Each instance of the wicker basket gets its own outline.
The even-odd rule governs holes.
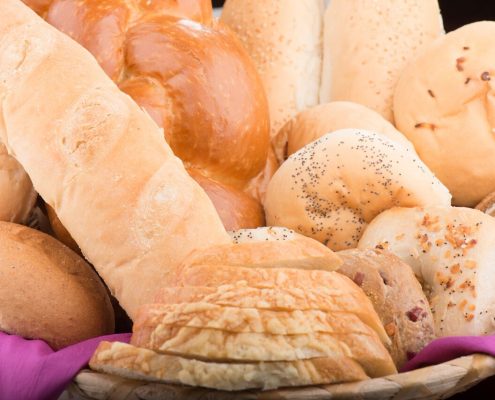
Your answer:
[[[82,371],[59,400],[79,399],[118,400],[213,400],[237,400],[241,399],[260,400],[315,400],[338,399],[384,400],[389,399],[401,400],[426,399],[444,399],[466,390],[487,378],[495,375],[495,358],[484,355],[473,355],[456,359],[442,364],[392,376],[355,383],[271,391],[223,392],[183,386],[177,386],[130,380],[119,377],[102,374],[87,370]]]

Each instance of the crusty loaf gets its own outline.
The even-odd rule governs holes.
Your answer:
[[[176,265],[193,249],[231,242],[207,196],[187,174],[180,160],[175,157],[163,138],[163,134],[151,119],[127,96],[121,93],[86,50],[45,22],[18,0],[3,0],[0,4],[0,59],[0,108],[3,122],[0,126],[0,136],[26,170],[43,199],[54,208],[59,218],[131,317],[139,305],[151,302],[167,271]]]
[[[403,146],[385,137],[371,132],[354,129],[345,129],[328,134],[307,145],[287,159],[275,174],[269,185],[265,202],[266,218],[268,225],[287,227],[322,242],[335,251],[356,247],[359,240],[367,224],[381,212],[389,208],[399,206],[407,207],[429,205],[450,205],[451,197],[448,191],[435,177],[421,161],[415,153]]]
[[[420,351],[431,341],[435,338],[434,331],[434,323],[429,304],[411,268],[399,258],[388,252],[378,249],[363,250],[353,249],[339,252],[339,256],[343,259],[343,264],[338,271],[352,279],[362,288],[371,301],[383,324],[391,340],[389,350],[398,369],[409,359]]]
[[[264,227],[256,229],[248,229],[232,232],[233,244],[214,246],[192,252],[182,263],[188,266],[206,264],[212,265],[217,264],[228,266],[255,267],[260,268],[284,268],[334,270],[341,265],[341,261],[335,253],[320,243],[310,238],[305,237],[285,228]]]
[[[113,333],[114,325],[114,316],[112,307],[105,288],[97,275],[83,259],[53,238],[36,230],[6,222],[0,222],[0,299],[0,330],[32,339],[43,339],[55,350],[97,336]]]
[[[37,195],[33,188],[31,181],[22,167],[14,158],[9,155],[5,146],[0,139],[0,221],[20,223],[25,223],[27,220],[36,200]]]
[[[288,120],[299,111],[317,104],[321,70],[323,22],[323,0],[273,0],[269,1],[259,0],[227,0],[220,20],[236,32],[254,62],[263,82],[267,94],[270,112],[272,138],[284,124]]]
[[[177,383],[229,391],[251,389],[275,389],[279,387],[300,386],[352,381],[368,379],[361,366],[351,359],[344,357],[333,357],[291,362],[243,363],[218,363],[206,362],[174,356],[159,354],[153,351],[118,342],[113,343],[102,342],[90,361],[90,367],[101,372],[119,375],[131,379],[141,379],[169,383]]]
[[[332,0],[325,14],[324,21],[324,48],[322,81],[320,99],[322,103],[333,101],[351,101],[362,104],[380,113],[385,118],[393,122],[393,98],[395,89],[400,76],[408,62],[443,33],[443,25],[437,0],[401,0],[397,1],[383,0]]]
[[[495,332],[495,296],[493,272],[495,241],[495,219],[477,210],[454,207],[426,207],[424,208],[394,208],[379,215],[367,228],[359,244],[359,248],[373,248],[378,246],[389,250],[411,266],[417,277],[421,280],[432,309],[437,336],[487,335]]]

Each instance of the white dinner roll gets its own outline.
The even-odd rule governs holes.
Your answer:
[[[451,191],[454,205],[473,207],[495,189],[495,22],[479,22],[468,25],[448,34],[437,41],[408,66],[401,77],[395,95],[394,104],[396,125],[413,143],[418,153],[422,159]]]
[[[275,139],[277,149],[283,149],[282,154],[277,154],[279,160],[283,160],[309,143],[328,133],[339,130],[352,128],[363,129],[375,132],[382,134],[390,139],[407,147],[413,150],[414,149],[410,141],[389,122],[378,113],[360,104],[351,102],[341,101],[337,101],[319,105],[301,112],[284,125],[277,135]]]
[[[437,0],[332,0],[325,14],[324,21],[324,54],[320,102],[343,100],[358,102],[369,107],[383,115],[386,119],[393,121],[392,103],[395,87],[402,71],[419,50],[433,41],[443,33],[443,25]]]
[[[386,209],[398,206],[410,207],[426,205],[450,205],[451,196],[448,191],[434,176],[415,154],[403,146],[372,132],[349,129],[328,134],[306,146],[288,158],[271,180],[267,192],[265,207],[268,226],[284,226],[324,243],[333,250],[339,250],[356,247],[364,229],[373,218]]]
[[[423,283],[423,287],[431,305],[438,336],[477,335],[485,335],[495,332],[495,281],[494,277],[495,247],[495,219],[478,210],[450,207],[428,207],[426,208],[395,208],[381,214],[369,225],[359,243],[359,248],[384,248],[398,256],[412,267],[416,275]]]
[[[8,154],[6,147],[0,141],[0,221],[20,223],[25,223],[34,205],[37,195],[33,188],[31,181],[27,174],[17,160]]]

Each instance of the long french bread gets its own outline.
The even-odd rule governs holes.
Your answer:
[[[151,302],[167,271],[178,263],[193,249],[231,242],[207,196],[187,174],[180,160],[175,157],[163,138],[163,134],[149,116],[115,86],[87,51],[44,21],[19,0],[2,0],[0,7],[0,137],[27,171],[36,189],[55,211],[88,260],[93,264],[131,318],[139,305]]]

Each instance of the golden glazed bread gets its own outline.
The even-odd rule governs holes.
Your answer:
[[[0,330],[32,339],[43,339],[55,350],[101,335],[113,333],[114,325],[114,313],[105,288],[97,275],[83,259],[53,238],[36,230],[6,222],[0,222],[0,308]]]
[[[301,112],[285,124],[276,136],[277,147],[284,150],[279,156],[281,160],[285,160],[289,156],[296,152],[308,144],[327,134],[338,130],[351,128],[367,130],[381,134],[398,143],[414,151],[412,144],[389,122],[378,113],[360,104],[342,101],[338,101],[319,105]]]
[[[187,174],[181,161],[175,157],[163,138],[162,132],[149,116],[111,81],[87,51],[44,21],[18,0],[5,0],[0,3],[0,53],[10,55],[0,58],[0,110],[3,122],[0,126],[0,136],[26,170],[43,199],[53,208],[88,260],[92,263],[131,318],[138,306],[152,301],[158,288],[162,287],[166,274],[194,249],[231,242],[212,204],[202,189]]]
[[[400,75],[409,62],[423,49],[444,33],[438,0],[402,0],[398,1],[382,0],[340,0],[331,0],[324,17],[324,56],[320,102],[325,103],[331,101],[350,101],[362,104],[376,111],[393,123],[393,96]]]
[[[182,159],[194,178],[210,196],[227,230],[264,226],[263,211],[257,197],[265,191],[263,175],[272,173],[271,166],[266,167],[269,148],[269,111],[262,84],[254,66],[234,34],[225,27],[213,22],[211,2],[207,0],[82,0],[53,0],[45,14],[48,22],[77,41],[92,53],[108,75],[147,112],[164,131],[164,137],[176,155]]]
[[[289,157],[276,173],[269,185],[265,202],[266,219],[269,225],[284,226],[322,242],[334,251],[356,247],[363,231],[369,222],[382,211],[396,206],[449,205],[451,197],[447,190],[412,151],[403,146],[375,133],[353,129],[332,132],[311,143]]]
[[[421,282],[432,309],[437,336],[485,335],[495,333],[495,295],[493,273],[493,261],[495,245],[495,219],[477,210],[451,207],[427,207],[425,208],[394,208],[379,215],[368,227],[359,243],[359,248],[372,248],[377,246],[387,249],[410,265]]]
[[[260,389],[267,390],[291,386],[302,386],[362,380],[368,378],[361,366],[351,359],[344,357],[317,358],[310,360],[301,360],[293,362],[239,363],[221,363],[207,362],[174,356],[160,354],[153,351],[118,342],[113,343],[102,342],[97,349],[90,362],[90,368],[106,373],[119,375],[131,379],[142,379],[160,382],[182,384],[205,387],[214,389],[232,391],[251,389]]]
[[[323,24],[323,0],[226,0],[220,20],[231,28],[239,37],[254,63],[262,79],[267,96],[270,110],[271,132],[272,137],[276,135],[279,129],[298,112],[318,104],[318,95],[320,80]]]
[[[0,221],[4,221],[18,223],[24,223],[26,222],[35,203],[37,195],[28,176],[20,164],[13,157],[9,156],[7,149],[0,139]]]
[[[495,126],[493,97],[495,93],[493,84],[495,77],[493,62],[495,55],[495,44],[491,38],[495,35],[495,22],[478,22],[463,27],[439,39],[426,49],[406,68],[399,81],[395,95],[394,104],[396,123],[399,129],[413,142],[419,155],[425,163],[449,189],[453,196],[453,204],[459,206],[474,207],[486,196],[495,190],[495,163],[493,155],[495,151],[494,130]]]
[[[338,271],[352,279],[356,284],[362,288],[372,303],[391,341],[387,347],[398,369],[409,359],[418,353],[430,342],[435,338],[433,319],[428,301],[425,296],[420,285],[411,268],[399,258],[388,252],[377,249],[364,250],[352,249],[339,252],[339,256],[343,259],[343,264]]]

